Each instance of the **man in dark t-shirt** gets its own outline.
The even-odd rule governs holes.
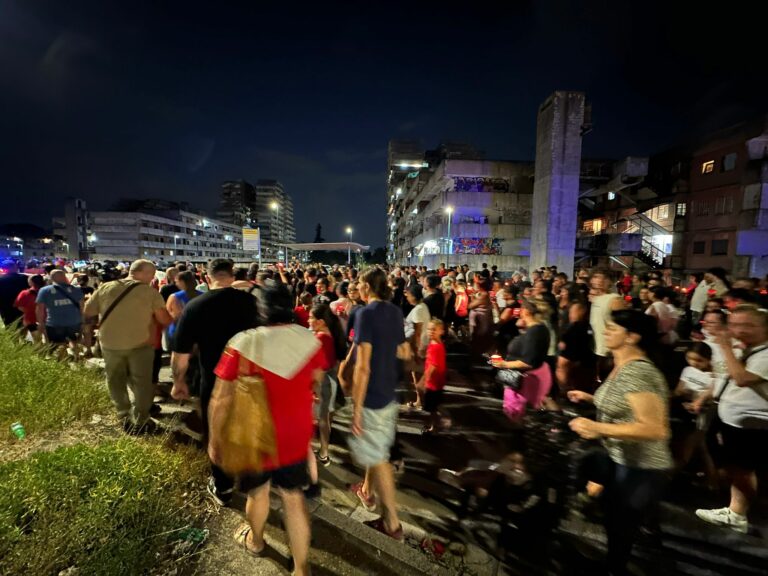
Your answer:
[[[202,377],[200,399],[205,438],[208,434],[207,412],[215,381],[214,370],[220,359],[226,345],[233,336],[258,325],[258,313],[256,300],[250,293],[230,287],[234,281],[233,261],[226,259],[214,259],[209,266],[208,275],[213,280],[209,291],[189,302],[178,322],[173,341],[172,367],[174,383],[171,394],[176,400],[190,397],[186,376],[193,348],[197,345],[199,365]],[[208,491],[220,505],[226,504],[231,498],[234,482],[221,470],[212,463]]]
[[[378,498],[382,508],[382,518],[365,523],[401,542],[404,538],[396,508],[394,480],[389,462],[391,448],[395,438],[398,409],[396,398],[399,359],[410,360],[410,348],[405,339],[402,311],[390,302],[391,294],[384,270],[370,267],[362,276],[360,282],[361,296],[369,303],[355,315],[354,340],[357,350],[352,397],[354,406],[351,438],[348,442],[356,464],[366,467],[366,476],[364,481],[351,487],[366,508],[374,509]]]
[[[427,295],[425,296],[423,301],[427,306],[429,310],[431,318],[444,319],[445,301],[444,297],[440,289],[441,281],[439,276],[435,274],[426,276],[426,289]]]

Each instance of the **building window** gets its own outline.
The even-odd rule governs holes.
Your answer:
[[[724,172],[735,170],[736,166],[737,157],[737,153],[731,153],[723,156],[722,160],[721,171]]]
[[[704,254],[705,252],[705,248],[706,242],[704,241],[697,241],[693,242],[693,254]]]
[[[685,203],[677,203],[676,208],[676,216],[678,216],[682,217],[686,215],[687,209],[687,204]]]
[[[702,163],[701,172],[703,174],[708,174],[713,172],[714,170],[714,160],[712,160]]]
[[[722,240],[712,240],[711,253],[712,256],[724,256],[728,254],[728,239],[724,239]]]
[[[615,199],[616,198],[616,194],[613,192],[608,192],[607,197],[608,200],[611,201]]]
[[[667,205],[663,205],[659,207],[659,211],[658,216],[660,220],[663,220],[668,219],[669,215],[669,206]]]
[[[594,233],[600,233],[603,227],[603,223],[601,219],[593,220],[593,224],[592,228]]]

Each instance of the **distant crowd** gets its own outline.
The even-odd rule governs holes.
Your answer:
[[[365,470],[363,479],[349,487],[365,508],[382,512],[369,526],[402,542],[404,536],[396,505],[394,476],[405,466],[395,436],[401,411],[424,413],[423,435],[440,434],[448,425],[440,408],[448,379],[447,350],[463,353],[473,371],[492,370],[502,389],[504,411],[513,422],[532,410],[559,410],[572,403],[595,404],[597,418],[573,418],[570,429],[585,439],[600,440],[602,448],[583,461],[582,474],[588,501],[602,505],[609,542],[608,562],[615,573],[623,573],[636,535],[661,497],[670,476],[698,479],[698,471],[710,487],[717,487],[720,468],[728,471],[732,493],[728,507],[694,512],[703,521],[746,532],[768,433],[768,279],[730,278],[718,267],[689,277],[683,285],[673,285],[668,274],[655,271],[639,274],[580,269],[571,277],[553,267],[502,273],[493,266],[472,271],[466,266],[373,266],[361,271],[351,267],[299,264],[237,267],[228,259],[215,259],[206,266],[178,263],[161,270],[145,259],[122,265],[69,268],[66,262],[23,275],[15,262],[3,262],[0,280],[0,317],[29,340],[49,346],[61,361],[100,354],[104,360],[110,394],[127,433],[153,433],[162,354],[171,354],[174,399],[199,398],[204,435],[211,460],[210,495],[221,505],[227,505],[235,488],[248,495],[247,521],[233,536],[254,557],[263,554],[269,486],[278,488],[283,499],[296,574],[308,574],[309,523],[303,498],[320,496],[319,467],[329,466],[333,413],[351,403],[352,421],[348,444],[355,462]],[[246,434],[259,462],[245,465],[231,435]],[[238,386],[254,391],[245,410]],[[396,391],[404,383],[411,399],[401,403]],[[673,362],[677,350],[683,350],[687,367]],[[246,414],[233,422],[232,413]]]

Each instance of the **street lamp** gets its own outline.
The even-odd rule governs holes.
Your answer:
[[[446,258],[446,266],[450,265],[450,256],[452,252],[452,246],[453,242],[452,241],[451,230],[452,216],[454,209],[451,205],[445,207],[445,211],[448,217],[448,254]]]
[[[273,201],[270,205],[271,209],[276,212],[276,231],[275,229],[278,244],[280,240],[280,235],[279,212],[280,206],[277,201]],[[280,261],[279,254],[279,248],[275,251],[278,255],[277,261]]]
[[[346,232],[348,236],[348,265],[351,265],[351,245],[353,229],[351,227],[347,227]]]
[[[174,254],[172,255],[176,256],[178,255],[177,246],[177,241],[179,238],[179,236],[178,235],[174,235]]]

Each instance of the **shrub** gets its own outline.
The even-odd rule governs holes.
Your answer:
[[[109,397],[102,374],[97,370],[60,363],[44,357],[39,349],[19,340],[12,330],[0,330],[0,439],[11,437],[10,426],[15,421],[21,421],[29,435],[39,431],[63,429],[70,422],[88,420],[93,414],[102,413],[110,409]]]
[[[0,465],[0,574],[53,574],[72,566],[78,567],[81,574],[128,575],[147,573],[163,558],[162,552],[176,530],[200,520],[202,512],[203,481],[207,460],[201,452],[185,447],[170,449],[159,440],[125,438],[94,447],[80,445],[35,454],[28,459]]]

